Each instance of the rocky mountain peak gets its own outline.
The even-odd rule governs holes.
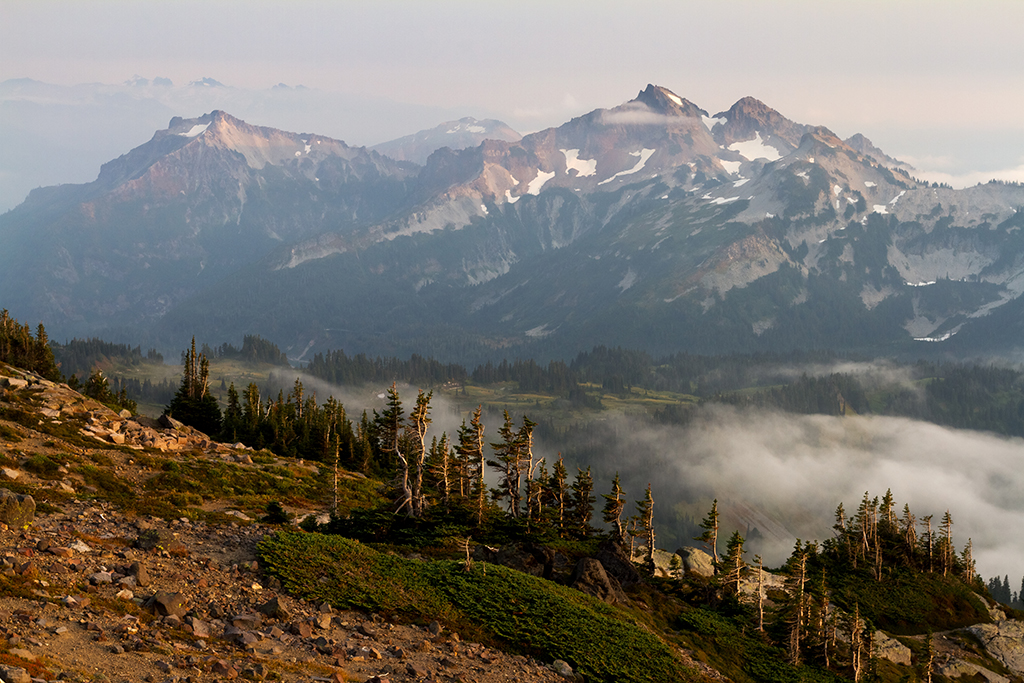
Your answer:
[[[673,115],[682,115],[697,118],[707,113],[693,103],[681,97],[664,87],[648,84],[646,88],[637,95],[632,102],[639,102],[644,104],[653,111]]]
[[[848,146],[862,155],[874,158],[878,162],[891,168],[897,168],[911,171],[915,170],[913,166],[888,155],[880,149],[869,139],[861,133],[857,133],[844,141]]]
[[[760,135],[761,139],[775,138],[775,142],[784,142],[789,149],[779,151],[789,151],[799,145],[807,126],[793,122],[777,111],[755,98],[748,96],[737,101],[729,110],[716,114],[716,118],[724,118],[727,122],[722,126],[717,126],[714,131],[716,141],[727,146],[733,143],[751,140]]]

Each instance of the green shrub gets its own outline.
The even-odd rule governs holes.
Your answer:
[[[623,612],[575,590],[503,567],[478,563],[467,573],[460,561],[417,561],[380,553],[356,541],[340,537],[296,532],[281,532],[260,541],[261,566],[294,594],[309,600],[327,602],[341,609],[356,609],[386,613],[420,621],[437,619],[467,637],[547,660],[564,659],[589,681],[669,683],[696,680],[699,675],[683,666],[664,642],[636,623]]]

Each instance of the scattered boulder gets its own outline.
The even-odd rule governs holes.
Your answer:
[[[28,386],[28,381],[23,379],[10,377],[4,377],[2,380],[2,386],[12,390],[22,389]]]
[[[585,557],[578,561],[571,576],[570,583],[571,587],[598,598],[610,604],[626,604],[628,601],[618,581],[608,575],[602,563],[594,558]]]
[[[179,592],[172,593],[165,591],[159,591],[147,602],[147,606],[160,616],[168,616],[173,615],[179,617],[183,617],[188,610],[187,599],[185,595]]]
[[[135,561],[130,567],[129,572],[134,577],[136,586],[143,587],[148,586],[150,581],[148,572],[145,566]]]
[[[36,506],[32,496],[16,494],[9,490],[0,488],[0,521],[11,528],[21,528],[33,522]]]
[[[168,429],[179,430],[185,427],[183,423],[177,420],[165,413],[158,418],[158,422],[161,427]]]
[[[263,604],[258,609],[261,613],[269,617],[282,621],[288,621],[292,618],[289,610],[283,605],[279,597],[275,597]]]
[[[713,558],[703,550],[693,547],[688,546],[677,549],[676,554],[680,556],[682,563],[684,572],[692,572],[700,576],[709,577],[714,576],[715,570]]]

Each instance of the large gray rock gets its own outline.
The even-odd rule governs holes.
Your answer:
[[[36,507],[34,499],[28,495],[16,494],[9,490],[0,488],[0,522],[11,528],[21,528],[33,522]]]
[[[618,581],[608,575],[602,563],[594,558],[585,557],[578,560],[570,579],[570,586],[576,589],[600,599],[610,604],[626,604],[628,601]]]
[[[989,655],[1001,662],[1008,669],[1018,675],[1024,676],[1024,622],[1018,621],[1004,620],[993,624],[980,624],[969,627],[965,630],[978,638],[985,648]]]
[[[886,634],[880,631],[876,631],[874,635],[874,652],[877,657],[888,660],[895,663],[909,666],[911,663],[911,650],[898,641],[890,637]]]
[[[688,546],[677,549],[676,553],[681,558],[684,572],[692,572],[701,576],[708,577],[714,576],[715,572],[714,563],[711,555],[700,549]]]

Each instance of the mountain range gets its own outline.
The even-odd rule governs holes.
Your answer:
[[[174,118],[148,142],[105,164],[93,183],[41,188],[0,218],[0,303],[20,319],[43,320],[56,338],[99,334],[174,349],[192,335],[215,342],[254,333],[279,343],[296,360],[327,347],[384,354],[426,353],[466,361],[503,356],[562,357],[595,344],[620,345],[661,353],[831,349],[877,354],[1011,352],[1020,337],[1024,286],[1024,185],[993,182],[962,190],[918,181],[911,167],[886,155],[861,134],[842,140],[826,128],[795,122],[749,96],[714,115],[663,87],[648,85],[634,99],[522,137],[499,122],[464,119],[368,150],[320,135],[253,126],[218,110],[194,119]]]

